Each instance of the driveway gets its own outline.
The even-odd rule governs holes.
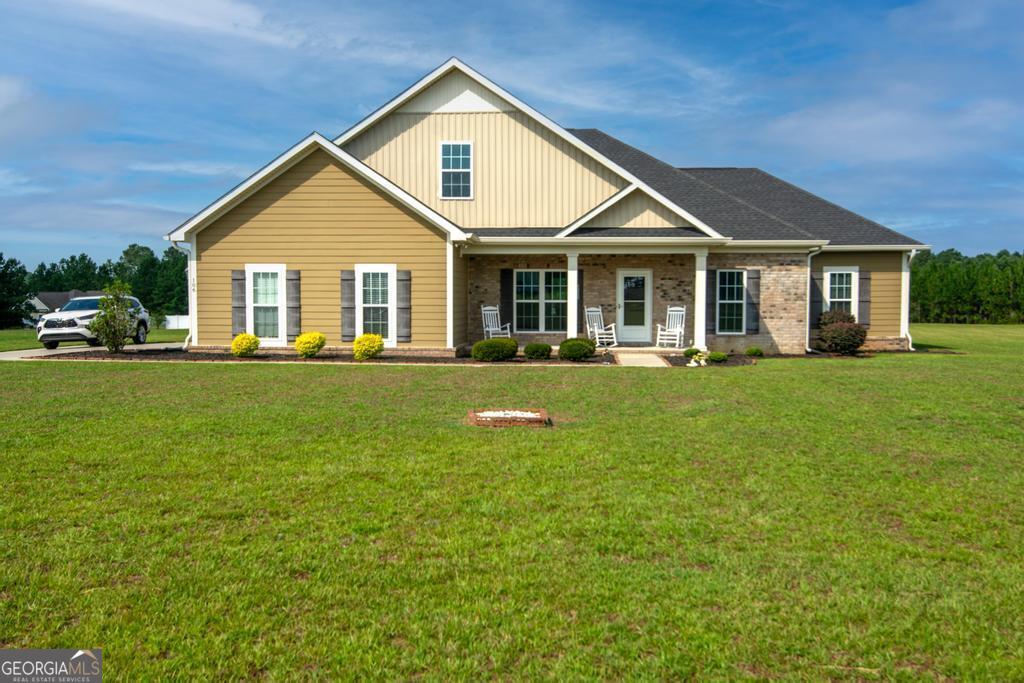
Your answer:
[[[105,350],[105,347],[74,346],[60,347],[49,351],[41,347],[12,351],[0,352],[0,361],[8,360],[22,360],[28,358],[33,358],[65,354],[70,353],[91,352]],[[140,345],[132,344],[125,348],[134,349],[179,349],[183,346],[181,341],[172,343],[149,343]]]

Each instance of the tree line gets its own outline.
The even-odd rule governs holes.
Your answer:
[[[916,322],[957,323],[1024,323],[1024,252],[1001,251],[996,254],[982,254],[968,258],[952,248],[935,254],[923,252],[911,260],[911,321]]]
[[[187,256],[174,248],[167,248],[159,258],[150,247],[131,243],[115,262],[109,259],[99,264],[86,254],[72,255],[50,263],[41,263],[31,272],[15,258],[6,258],[0,251],[0,328],[19,326],[28,312],[25,302],[40,291],[101,290],[118,279],[128,285],[132,293],[153,313],[165,315],[179,315],[187,313]]]

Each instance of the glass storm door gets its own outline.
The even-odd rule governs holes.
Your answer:
[[[651,342],[651,318],[652,274],[650,269],[617,270],[617,316],[618,340],[628,342]]]

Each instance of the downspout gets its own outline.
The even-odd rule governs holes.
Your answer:
[[[177,241],[171,241],[171,245],[174,249],[188,256],[192,255],[190,251],[181,247]],[[183,344],[183,349],[188,349],[192,338],[192,331],[190,323],[188,333]],[[190,269],[186,261],[186,270],[187,292],[190,291],[192,284],[190,280]],[[189,312],[189,320],[191,324],[191,312]]]
[[[906,305],[907,309],[906,328],[906,336],[909,351],[916,351],[913,345],[913,341],[910,331],[910,274],[911,262],[915,256],[919,253],[919,249],[911,249],[906,260],[906,276],[908,281],[905,293],[907,297]]]
[[[822,251],[822,247],[815,247],[808,252],[807,263],[806,309],[805,316],[806,321],[805,330],[805,353],[816,353],[818,352],[810,347],[810,337],[811,323],[810,319],[811,309],[811,293],[813,279],[812,266],[812,258],[818,253]]]

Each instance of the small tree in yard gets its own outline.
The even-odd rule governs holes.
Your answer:
[[[90,329],[100,342],[112,353],[121,352],[127,341],[135,331],[136,322],[128,297],[131,293],[130,287],[120,280],[116,280],[104,289],[105,296],[101,298],[98,306],[99,312],[90,324]]]

